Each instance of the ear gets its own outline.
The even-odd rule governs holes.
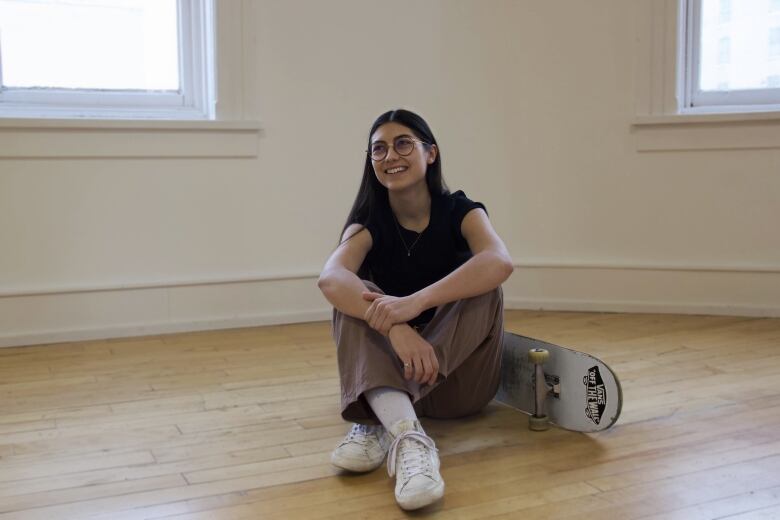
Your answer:
[[[437,145],[433,144],[429,148],[427,162],[429,164],[433,164],[435,161],[438,155],[438,150]]]

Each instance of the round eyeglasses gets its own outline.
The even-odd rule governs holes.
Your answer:
[[[427,142],[407,136],[398,136],[391,145],[382,141],[377,141],[371,144],[367,153],[373,161],[383,161],[387,156],[391,146],[399,156],[408,156],[413,152],[416,143],[421,143],[424,145],[430,145]]]

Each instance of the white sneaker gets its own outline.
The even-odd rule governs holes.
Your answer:
[[[397,503],[405,510],[417,509],[428,505],[440,499],[444,493],[444,482],[439,472],[440,462],[434,442],[431,438],[426,435],[419,422],[415,420],[401,420],[391,427],[391,433],[394,438],[388,456],[388,475],[396,477],[395,495]]]
[[[331,456],[331,461],[334,466],[353,472],[366,472],[374,470],[382,464],[391,442],[391,438],[384,427],[380,425],[373,426],[357,424],[353,424],[352,428],[341,443],[336,447]]]

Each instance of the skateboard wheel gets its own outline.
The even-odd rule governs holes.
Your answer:
[[[545,431],[549,429],[549,421],[548,416],[544,415],[539,417],[531,415],[533,416],[529,416],[529,429],[532,431]]]
[[[531,349],[528,353],[528,357],[530,362],[534,364],[544,364],[549,357],[549,351],[542,349]]]

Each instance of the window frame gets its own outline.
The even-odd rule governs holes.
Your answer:
[[[704,91],[699,88],[701,23],[702,0],[680,0],[682,4],[681,8],[682,22],[682,40],[684,44],[681,49],[682,72],[680,76],[682,96],[680,112],[693,112],[718,110],[737,111],[742,107],[750,111],[763,108],[774,110],[780,105],[780,88],[771,88],[736,90]]]
[[[178,92],[125,90],[2,88],[2,69],[0,66],[0,118],[59,118],[209,120],[215,119],[215,82],[214,15],[215,11],[214,0],[177,0],[179,52],[179,67],[180,87]]]

